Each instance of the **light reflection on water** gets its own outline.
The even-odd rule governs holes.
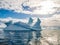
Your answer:
[[[60,30],[60,26],[42,26],[42,30]]]

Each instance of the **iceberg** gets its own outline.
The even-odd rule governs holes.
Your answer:
[[[8,38],[7,40],[10,39],[9,41],[10,41],[10,44],[12,42],[14,44],[18,45],[19,44],[19,45],[28,45],[32,38],[34,41],[35,39],[33,39],[34,38],[36,37],[37,41],[40,38],[41,34],[40,31],[41,31],[41,26],[40,26],[41,21],[40,20],[38,17],[37,22],[33,26],[31,26],[33,22],[33,19],[32,18],[29,19],[28,23],[25,23],[20,21],[19,22],[12,23],[12,21],[10,21],[5,23],[7,26],[6,28],[4,28],[4,34],[5,34],[5,38]],[[34,34],[37,35],[34,37]],[[33,33],[35,33],[33,34]]]

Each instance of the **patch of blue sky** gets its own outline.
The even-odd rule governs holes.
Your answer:
[[[27,18],[32,16],[30,14],[18,13],[13,11],[15,10],[10,10],[4,9],[0,9],[0,18],[5,18],[9,17],[16,18]]]

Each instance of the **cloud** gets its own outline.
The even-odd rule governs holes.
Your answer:
[[[59,15],[55,14],[57,15],[53,15],[52,17],[47,18],[43,18],[41,25],[44,26],[59,26],[60,28],[60,13]]]
[[[19,22],[19,21],[26,23],[28,22],[28,18],[24,19],[20,19],[8,17],[6,18],[0,18],[0,21],[3,23],[11,21],[14,23],[15,22]],[[23,21],[23,20],[24,20],[25,21]]]
[[[35,15],[42,15],[40,14],[45,15],[52,14],[56,12],[58,8],[59,6],[60,8],[60,4],[59,3],[58,4],[59,0],[56,2],[56,0],[53,1],[51,0],[46,1],[48,0],[36,0],[38,1],[34,0],[16,0],[18,1],[14,0],[0,0],[0,8],[2,8],[10,10],[14,10],[15,12],[28,14]]]
[[[3,27],[4,29],[6,26],[4,23],[0,22],[0,31]]]

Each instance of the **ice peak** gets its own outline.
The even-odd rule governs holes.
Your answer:
[[[28,23],[30,26],[33,22],[33,20],[30,16]]]
[[[41,29],[40,23],[41,23],[40,19],[38,18],[36,23],[34,24],[32,28],[37,29]]]

